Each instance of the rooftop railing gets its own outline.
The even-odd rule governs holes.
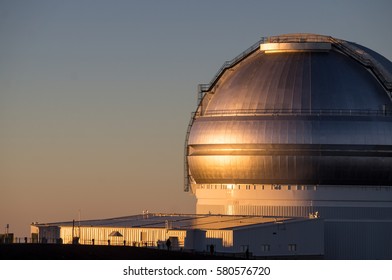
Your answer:
[[[370,69],[375,76],[380,82],[387,91],[389,91],[389,97],[392,98],[391,94],[392,90],[392,74],[387,71],[383,66],[371,56],[363,50],[354,46],[354,45],[348,43],[348,42],[330,37],[330,42],[332,43],[339,49],[346,54],[359,62],[366,67]]]
[[[297,34],[293,34],[274,36],[266,37],[264,42],[271,43],[293,43],[312,42],[331,42],[331,37],[329,36],[313,34],[299,33]]]
[[[188,158],[189,152],[188,143],[191,129],[197,114],[196,112],[192,112],[190,121],[188,125],[186,134],[185,138],[184,151],[184,190],[185,192],[189,192],[190,190],[190,184],[191,186],[189,169]]]
[[[201,94],[204,92],[210,91],[211,89],[219,78],[225,71],[227,69],[232,67],[255,51],[259,49],[260,45],[261,44],[267,41],[267,37],[262,37],[262,38],[247,49],[231,60],[225,62],[217,72],[212,79],[209,84],[200,84],[199,87],[199,94]],[[200,95],[199,98],[200,100]]]
[[[380,110],[368,109],[318,109],[266,109],[239,109],[237,110],[208,110],[203,113],[203,116],[207,117],[224,116],[387,116],[392,117],[392,109],[384,109]]]

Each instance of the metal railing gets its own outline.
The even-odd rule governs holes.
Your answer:
[[[148,248],[167,249],[164,241],[132,241],[121,239],[116,240],[114,239],[99,240],[97,239],[78,239],[78,242],[74,243],[72,241],[68,242],[63,242],[62,238],[47,238],[43,237],[41,238],[15,237],[5,240],[4,242],[0,242],[0,245],[5,244],[47,244],[82,245],[90,245],[122,246],[143,247]],[[176,244],[171,245],[171,250],[180,250],[184,245],[183,241]]]
[[[314,42],[324,42],[331,43],[330,36],[302,33],[298,33],[296,34],[280,35],[276,36],[272,36],[265,38],[265,42],[268,43],[293,43]]]
[[[359,62],[367,68],[369,68],[382,85],[389,93],[389,97],[392,98],[391,94],[392,90],[392,75],[378,62],[364,51],[362,49],[356,48],[352,45],[342,40],[336,39],[332,37],[328,37],[330,38],[330,42],[334,44],[336,48],[340,49],[344,53]]]
[[[18,237],[14,237],[12,238],[6,239],[1,241],[0,244],[0,245],[3,244],[62,244],[62,240],[59,238],[46,238]]]
[[[258,41],[252,45],[247,49],[241,53],[231,60],[225,62],[217,72],[212,79],[209,84],[200,84],[199,87],[199,104],[204,92],[207,92],[211,90],[211,89],[226,70],[232,67],[254,52],[259,49],[260,45],[260,44],[264,43],[267,39],[267,37],[263,37]]]
[[[304,109],[243,109],[236,110],[208,110],[202,114],[206,117],[225,116],[286,116],[284,115],[291,116],[392,116],[392,109],[384,109],[380,110],[368,109],[320,109],[318,110]],[[197,117],[200,115],[196,115]]]
[[[190,178],[189,169],[188,158],[189,152],[188,147],[188,143],[191,129],[193,124],[196,117],[196,112],[192,112],[190,121],[188,125],[185,139],[184,152],[184,190],[185,192],[189,192],[190,188],[190,183],[191,185]]]

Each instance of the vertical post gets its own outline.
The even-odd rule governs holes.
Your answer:
[[[6,224],[5,235],[5,243],[10,243],[8,239],[9,228],[9,224]]]
[[[81,238],[81,233],[80,229],[81,223],[81,209],[79,209],[78,218],[79,219],[78,224],[78,237]]]
[[[74,239],[74,234],[75,220],[73,220],[72,225],[72,243]]]

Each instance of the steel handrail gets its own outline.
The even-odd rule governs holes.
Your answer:
[[[213,86],[214,86],[216,82],[223,74],[226,70],[232,67],[255,51],[259,49],[260,45],[261,44],[265,42],[267,38],[262,36],[261,40],[258,41],[252,45],[247,49],[235,57],[231,60],[225,62],[217,72],[212,79],[209,84],[200,84],[199,87],[199,92],[206,92],[210,91]]]
[[[239,109],[237,110],[208,110],[203,113],[203,116],[258,116],[273,115],[306,116],[392,116],[392,110],[390,109],[377,110],[373,109],[318,109],[320,110],[308,109]],[[198,117],[201,115],[197,114],[196,116]]]
[[[374,59],[361,49],[356,50],[352,46],[341,40],[330,37],[330,41],[335,44],[335,46],[348,55],[359,62],[363,65],[371,70],[384,87],[386,89],[389,91],[392,91],[392,78],[386,71],[383,66],[375,62]]]
[[[192,112],[190,121],[188,125],[185,139],[184,152],[184,190],[185,192],[189,192],[191,183],[191,175],[189,172],[188,156],[189,154],[188,143],[191,129],[196,117],[196,112]]]

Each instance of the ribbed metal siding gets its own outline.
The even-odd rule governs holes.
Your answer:
[[[209,245],[213,244],[214,245],[216,250],[219,251],[219,250],[224,251],[228,251],[232,250],[233,244],[233,231],[231,230],[207,230],[206,235],[206,244]]]
[[[392,259],[392,221],[349,221],[325,221],[325,259]]]
[[[134,245],[132,244],[143,246],[146,241],[149,246],[153,245],[155,246],[157,241],[166,241],[170,237],[178,237],[179,245],[183,246],[183,243],[186,236],[186,231],[167,230],[160,228],[155,229],[151,228],[128,228],[106,227],[79,227],[74,227],[74,236],[80,237],[79,243],[84,244],[91,244],[93,238],[96,245],[97,244],[106,244],[109,239],[112,245],[122,245],[125,240],[126,245]],[[61,227],[60,236],[65,244],[72,243],[72,227]],[[122,237],[108,236],[115,231],[119,232],[123,235]]]
[[[249,215],[283,217],[309,217],[309,214],[315,213],[317,211],[320,217],[324,219],[370,219],[387,220],[392,217],[392,207],[337,207],[303,206],[270,206],[248,205],[233,205],[231,209],[232,215]],[[213,208],[219,209],[219,205],[206,205],[206,210]],[[199,206],[199,211],[203,211],[203,206]],[[223,212],[224,207],[220,206]],[[230,213],[221,213],[225,215]]]

